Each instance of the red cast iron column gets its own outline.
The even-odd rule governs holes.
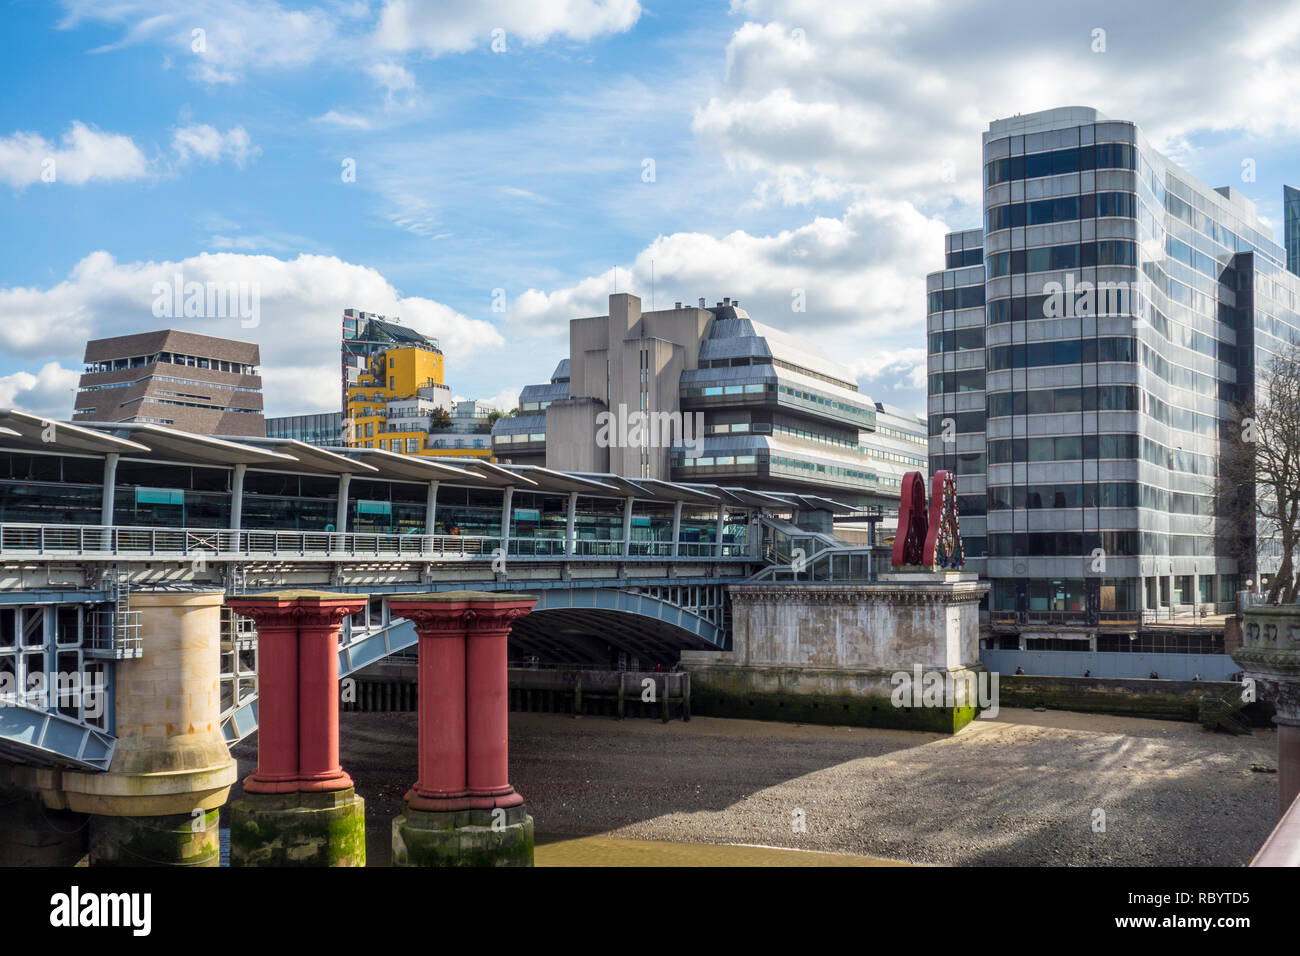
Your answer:
[[[536,598],[486,594],[471,602],[466,642],[466,682],[467,780],[474,807],[479,809],[517,807],[525,801],[508,782],[508,746],[507,639],[514,621],[530,612],[537,603]]]
[[[244,599],[231,597],[226,602],[234,612],[253,619],[258,635],[258,767],[244,782],[245,791],[259,793],[279,793],[296,792],[298,788],[298,627],[293,608],[286,603]]]
[[[343,619],[366,608],[368,597],[300,598],[298,642],[299,677],[299,790],[310,792],[335,791],[353,787],[353,780],[341,768],[339,756],[339,713],[338,638]]]
[[[228,598],[227,603],[235,613],[252,618],[258,631],[258,769],[245,780],[244,789],[251,793],[282,793],[341,790],[352,786],[352,782],[339,766],[337,640],[341,619],[365,607],[369,596],[306,591],[279,591]]]
[[[468,601],[453,598],[431,603],[422,595],[409,598],[394,597],[389,600],[391,615],[412,620],[418,635],[418,779],[405,798],[410,808],[426,811],[455,811],[469,808],[466,771],[466,651],[465,642]]]

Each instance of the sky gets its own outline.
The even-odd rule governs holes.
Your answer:
[[[566,352],[569,319],[606,313],[610,292],[636,292],[647,308],[731,296],[757,320],[808,339],[852,370],[866,396],[921,413],[925,399],[925,274],[943,268],[943,233],[980,225],[981,135],[992,119],[1064,105],[1085,105],[1139,124],[1156,147],[1213,186],[1230,184],[1252,199],[1280,242],[1282,184],[1300,182],[1300,3],[1172,0],[1073,3],[796,0],[329,0],[300,4],[267,0],[7,0],[0,16],[0,406],[69,418],[87,339],[172,327],[259,343],[268,416],[337,409],[339,317],[349,307],[388,315],[440,340],[453,393],[513,407],[521,386],[546,380]],[[239,289],[246,309],[171,315],[173,284]]]

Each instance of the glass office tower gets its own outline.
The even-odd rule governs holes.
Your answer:
[[[1023,646],[1107,649],[1149,623],[1231,602],[1244,579],[1278,566],[1267,535],[1258,542],[1258,565],[1226,541],[1214,512],[1214,485],[1220,442],[1236,440],[1228,406],[1252,393],[1255,370],[1283,340],[1300,334],[1296,279],[1251,202],[1229,187],[1211,189],[1152,149],[1134,123],[1109,120],[1093,109],[1070,107],[994,121],[984,136],[984,229],[950,235],[947,268],[929,276],[930,468],[956,467],[959,493],[985,492],[990,624],[1009,626],[1023,638],[1036,626],[1049,626]],[[982,248],[984,275],[953,255],[953,238]],[[976,321],[975,303],[982,297],[982,320]]]
[[[1287,268],[1293,274],[1300,275],[1300,190],[1284,184],[1284,237]]]
[[[927,310],[928,314],[930,471],[945,469],[956,473],[958,509],[968,569],[985,573],[986,452],[985,345],[985,271],[983,255],[983,229],[949,233],[945,241],[945,270],[927,276]]]

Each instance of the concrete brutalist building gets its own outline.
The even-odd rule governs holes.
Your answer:
[[[499,460],[566,470],[824,496],[854,507],[895,510],[903,473],[926,468],[925,420],[873,401],[859,392],[853,373],[808,342],[754,320],[733,300],[643,312],[637,295],[611,294],[608,315],[571,320],[569,358],[559,364],[549,383],[528,386],[521,392],[519,415],[499,420],[493,428],[493,450]],[[638,412],[671,420],[676,433],[652,425],[643,441],[636,440],[626,420]]]

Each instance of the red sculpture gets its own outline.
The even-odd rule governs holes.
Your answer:
[[[905,474],[902,482],[897,530],[893,545],[891,564],[895,567],[921,565],[927,533],[926,500],[924,480],[920,472],[913,471]]]
[[[940,470],[933,476],[931,498],[927,517],[924,481],[920,472],[909,472],[904,476],[900,498],[899,521],[892,552],[892,566],[897,567],[918,567],[955,570],[964,566],[964,547],[961,539],[956,501],[955,478],[951,472]]]

